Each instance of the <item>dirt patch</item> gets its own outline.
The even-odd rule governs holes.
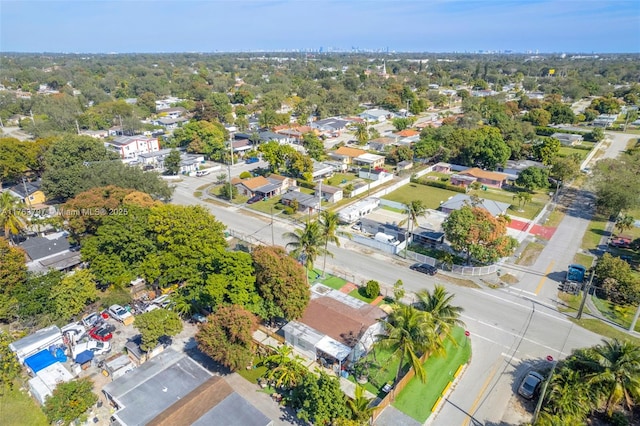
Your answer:
[[[447,281],[453,284],[458,285],[463,287],[476,288],[482,288],[472,280],[468,279],[460,278],[453,277],[445,275],[438,275],[439,278]]]
[[[530,266],[534,264],[536,260],[544,248],[544,245],[539,243],[533,242],[529,242],[515,263],[518,265],[526,266]]]
[[[520,281],[514,275],[508,274],[502,274],[499,279],[503,282],[510,285],[518,283]]]

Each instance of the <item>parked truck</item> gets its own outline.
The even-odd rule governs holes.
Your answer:
[[[565,277],[563,281],[560,286],[560,290],[572,294],[577,294],[582,288],[584,281],[586,273],[586,269],[583,265],[575,264],[570,264],[567,269]]]

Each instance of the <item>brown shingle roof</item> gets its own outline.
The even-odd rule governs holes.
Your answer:
[[[172,405],[149,422],[146,426],[189,426],[222,401],[234,391],[222,377],[214,376],[208,380]]]
[[[398,136],[405,137],[409,137],[414,136],[419,134],[419,132],[415,130],[411,129],[405,129],[401,131],[396,133]]]
[[[464,175],[472,176],[478,178],[488,179],[498,181],[503,181],[507,179],[507,175],[502,173],[482,170],[478,168],[472,168],[464,171],[459,174]]]
[[[269,180],[262,176],[258,176],[251,178],[242,180],[235,183],[241,183],[249,189],[253,191],[254,190],[266,185],[270,184]]]
[[[339,148],[333,152],[338,155],[342,155],[354,158],[366,153],[366,151],[361,149],[353,148],[344,146]]]
[[[350,347],[354,347],[364,331],[377,322],[377,318],[382,318],[386,316],[385,312],[373,305],[367,305],[357,309],[343,303],[330,297],[320,297],[310,301],[302,317],[299,321],[304,324]]]

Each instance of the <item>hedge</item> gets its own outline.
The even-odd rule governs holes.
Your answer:
[[[541,126],[536,126],[535,129],[536,134],[540,136],[550,136],[555,133],[572,134],[576,134],[584,136],[591,133],[587,131],[576,131],[557,128],[553,128]]]
[[[419,181],[418,183],[428,186],[430,186],[452,191],[460,193],[465,193],[467,192],[466,188],[449,184],[444,182],[426,180],[428,181]]]

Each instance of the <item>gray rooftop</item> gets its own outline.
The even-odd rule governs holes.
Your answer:
[[[471,197],[464,194],[457,194],[439,206],[443,209],[452,210],[456,210],[460,209],[466,205],[471,205]],[[510,204],[480,198],[480,203],[478,206],[486,210],[494,216],[504,213],[510,206]]]
[[[111,397],[118,405],[119,410],[114,414],[124,425],[144,425],[168,408],[177,401],[183,398],[211,377],[210,373],[185,354],[177,352],[169,348],[143,365],[105,386],[102,391]]]
[[[36,181],[32,182],[21,183],[13,186],[8,189],[22,198],[24,198],[28,195],[30,195],[39,190],[41,186],[41,181]],[[26,192],[24,191],[26,186]]]
[[[43,237],[38,236],[30,238],[18,245],[26,251],[30,259],[37,260],[65,252],[69,250],[70,246],[65,233],[58,233]]]
[[[263,414],[245,399],[237,393],[233,392],[196,421],[192,425],[197,426],[266,426],[272,423],[270,419]]]

